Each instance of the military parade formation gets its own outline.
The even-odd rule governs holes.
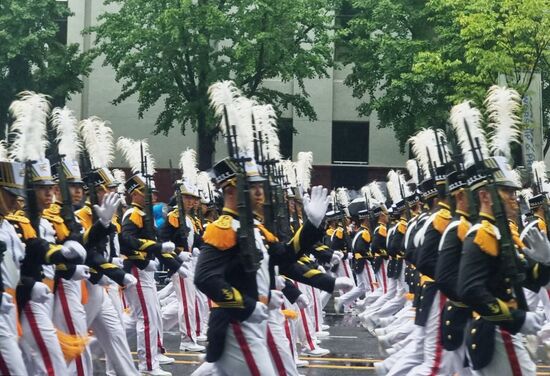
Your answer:
[[[514,144],[520,144],[520,96],[511,88],[492,86],[487,93],[485,114],[466,101],[450,109],[448,129],[423,128],[409,140],[413,156],[402,170],[389,170],[386,181],[366,181],[360,190],[312,186],[313,154],[303,150],[294,161],[281,158],[276,112],[272,106],[247,97],[230,81],[221,81],[209,87],[211,106],[226,143],[227,155],[207,171],[198,171],[195,150],[182,150],[169,204],[160,203],[155,182],[155,160],[146,141],[123,137],[115,139],[108,122],[95,116],[79,121],[69,108],[52,108],[47,95],[23,91],[10,106],[11,123],[5,139],[0,145],[0,375],[94,375],[94,358],[103,357],[107,375],[171,375],[162,366],[174,363],[164,347],[164,333],[173,329],[180,334],[179,350],[205,354],[192,375],[297,376],[308,364],[307,357],[326,357],[332,350],[321,346],[330,329],[324,321],[326,309],[356,318],[357,325],[377,338],[383,361],[373,363],[377,375],[535,375],[540,349],[550,352],[550,244],[548,227],[550,183],[543,160],[527,168],[512,169]],[[117,151],[126,162],[126,170],[112,168]]]

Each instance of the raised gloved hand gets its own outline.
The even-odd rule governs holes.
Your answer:
[[[73,260],[77,260],[83,263],[86,258],[87,253],[85,248],[78,242],[73,240],[66,240],[62,246],[61,252],[66,259]]]
[[[199,257],[199,256],[201,253],[200,248],[199,250],[196,246],[194,249],[193,247],[193,256],[195,257]]]
[[[334,251],[331,260],[331,265],[336,265],[340,263],[344,255],[343,252],[339,251]]]
[[[175,249],[175,245],[173,242],[169,241],[162,243],[162,252],[173,252]]]
[[[285,279],[284,277],[277,275],[279,276],[275,276],[275,286],[277,290],[281,290],[285,288],[286,284]]]
[[[83,280],[91,278],[90,277],[89,267],[85,265],[76,265],[75,271],[72,276],[71,280],[76,281]]]
[[[2,293],[2,298],[0,306],[0,313],[5,314],[7,314],[11,312],[15,307],[14,303],[13,302],[13,297],[9,294],[5,292]]]
[[[268,319],[268,306],[258,301],[255,306],[254,310],[251,315],[250,315],[246,321],[250,322],[251,323],[260,323]]]
[[[123,268],[123,259],[119,257],[113,257],[112,262],[115,265],[120,268]]]
[[[137,278],[132,275],[133,274],[126,273],[125,275],[124,273],[124,278],[122,281],[122,285],[123,283],[124,287],[131,287],[137,285],[138,281]]]
[[[308,219],[315,227],[319,227],[323,220],[325,216],[328,206],[330,202],[330,197],[328,197],[328,190],[320,186],[316,186],[311,189],[311,196],[305,195],[303,199],[303,206]]]
[[[547,234],[542,233],[537,226],[537,222],[535,221],[526,226],[526,227],[523,231],[520,238],[523,240],[527,247],[523,249],[523,252],[530,258],[535,261],[546,265],[550,265],[550,243],[546,235]]]
[[[268,306],[270,310],[277,309],[279,309],[284,301],[284,296],[282,292],[277,290],[271,290],[270,293],[270,297],[269,301]]]
[[[308,307],[310,303],[306,295],[302,294],[300,295],[299,295],[295,302],[295,303],[300,309],[304,309]]]
[[[183,262],[187,262],[191,260],[191,254],[188,252],[183,251],[178,254],[178,258]]]
[[[52,295],[50,288],[45,284],[41,282],[35,282],[32,288],[31,295],[31,300],[34,302],[39,303],[43,303],[47,302]]]
[[[94,205],[94,210],[98,217],[100,222],[105,228],[109,227],[112,220],[113,216],[121,202],[120,196],[116,192],[112,192],[105,195],[102,202],[101,206],[97,205]]]
[[[543,316],[533,312],[526,312],[525,320],[520,330],[520,332],[527,335],[530,334],[536,334],[542,327],[544,323],[544,318]]]
[[[153,271],[151,272],[157,271],[159,263],[156,259],[154,260],[150,260],[148,264],[145,268],[144,270],[147,271]]]
[[[350,278],[346,277],[337,277],[335,281],[335,290],[341,290],[345,292],[346,292],[352,289],[354,285],[353,286],[353,282]]]

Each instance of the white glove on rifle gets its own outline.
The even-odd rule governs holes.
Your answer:
[[[177,271],[177,272],[181,277],[186,278],[191,274],[190,266],[189,263],[183,263]]]
[[[116,192],[112,192],[105,195],[102,202],[101,206],[97,205],[94,205],[94,210],[99,219],[101,223],[105,228],[109,227],[112,220],[113,216],[121,202],[120,196]]]
[[[0,313],[5,314],[7,314],[11,312],[15,307],[13,303],[13,297],[9,294],[3,291],[2,295],[2,299],[0,305]]]
[[[104,275],[103,274],[99,280],[98,280],[97,284],[101,286],[109,286],[111,283],[111,279]]]
[[[281,290],[285,288],[286,285],[285,278],[281,276],[275,276],[275,286],[277,290]]]
[[[310,303],[307,297],[303,294],[300,294],[295,302],[295,303],[300,309],[304,309],[308,307]]]
[[[327,272],[320,264],[317,268],[317,271],[318,269],[321,273],[325,273]]]
[[[527,335],[530,334],[536,334],[542,327],[544,323],[544,317],[533,312],[526,312],[525,320],[520,330],[520,332]]]
[[[334,251],[331,260],[331,265],[336,265],[340,263],[344,255],[343,252],[339,251]]]
[[[49,299],[52,294],[49,287],[45,284],[41,282],[35,282],[32,288],[31,295],[31,299],[33,302],[40,303],[44,303],[49,300]]]
[[[173,242],[169,241],[167,242],[163,242],[162,245],[162,252],[173,252],[175,249],[175,245]]]
[[[347,257],[348,260],[352,260],[353,258],[353,254],[352,252],[348,252]]]
[[[178,255],[178,257],[183,263],[187,262],[191,260],[191,255],[190,253],[185,251],[181,251]]]
[[[123,285],[126,287],[130,287],[136,285],[138,281],[137,282],[137,278],[132,275],[133,274],[126,273],[123,280]]]
[[[145,268],[144,270],[147,271],[157,271],[159,263],[155,260],[150,260],[148,264]]]
[[[547,234],[542,233],[537,226],[537,220],[527,225],[523,231],[520,237],[525,243],[528,247],[523,249],[524,253],[530,258],[535,261],[546,265],[550,265],[550,243],[546,235]]]
[[[112,262],[115,265],[120,268],[123,268],[123,259],[119,257],[113,257]]]
[[[89,267],[85,265],[76,265],[76,268],[71,280],[76,281],[83,280],[91,278],[90,277]]]
[[[259,302],[256,302],[255,308],[251,315],[250,315],[246,321],[250,322],[251,323],[260,323],[268,319],[268,309],[267,305],[264,304],[258,301]]]
[[[192,255],[195,257],[198,257],[200,254],[200,250],[198,248],[194,247],[192,251]]]
[[[337,277],[335,281],[335,285],[334,289],[337,290],[341,290],[345,292],[351,290],[353,287],[353,282],[350,278],[346,277]]]
[[[83,262],[86,258],[87,253],[85,248],[78,242],[73,240],[68,240],[63,243],[61,250],[61,253],[68,259],[75,259],[79,260]]]
[[[325,216],[328,206],[330,202],[330,197],[328,197],[328,190],[320,186],[314,186],[311,191],[311,196],[304,196],[303,201],[303,206],[308,219],[315,227],[319,227]]]
[[[280,291],[276,290],[272,290],[270,291],[271,295],[269,301],[268,306],[270,310],[276,309],[280,309],[282,304],[284,301],[284,294]]]

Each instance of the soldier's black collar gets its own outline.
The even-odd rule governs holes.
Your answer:
[[[236,219],[238,219],[239,216],[237,212],[233,210],[226,207],[225,206],[222,210],[222,215],[228,215]]]
[[[467,213],[461,210],[457,209],[456,211],[455,209],[455,213],[468,219],[470,215],[468,214],[470,213]]]
[[[491,223],[495,223],[496,220],[495,217],[487,213],[481,212],[480,211],[479,215],[481,219],[484,219],[490,221]]]
[[[138,208],[138,209],[142,209],[144,208],[140,205],[134,202],[132,202],[131,205]]]

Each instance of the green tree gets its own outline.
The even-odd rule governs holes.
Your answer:
[[[487,87],[498,82],[499,74],[505,74],[509,85],[517,89],[523,95],[534,73],[547,69],[548,37],[548,14],[540,10],[549,9],[547,0],[431,0],[427,1],[409,0],[356,0],[352,2],[360,14],[340,33],[347,46],[346,63],[353,63],[352,71],[345,82],[353,88],[354,96],[367,99],[358,109],[361,114],[368,115],[375,110],[378,114],[381,127],[392,127],[403,149],[407,139],[419,128],[427,126],[445,127],[451,104],[469,98],[481,106]]]
[[[218,129],[210,111],[207,90],[210,84],[218,80],[234,79],[247,95],[255,96],[261,101],[272,103],[280,110],[291,106],[299,115],[315,119],[316,114],[309,102],[304,83],[305,79],[326,76],[332,61],[331,29],[333,21],[333,0],[240,0],[236,1],[216,0],[107,0],[106,4],[119,6],[118,12],[100,15],[100,24],[90,30],[96,33],[96,54],[105,56],[104,64],[112,66],[116,72],[116,79],[122,83],[122,92],[112,103],[117,104],[136,94],[139,102],[138,115],[142,115],[160,100],[165,106],[156,121],[154,132],[167,134],[177,124],[183,134],[189,126],[198,134],[199,168],[204,169],[211,165]],[[300,89],[290,94],[262,87],[262,81],[278,77],[284,82],[296,80]]]
[[[3,134],[8,118],[8,106],[15,98],[16,94],[24,90],[32,90],[45,93],[51,96],[54,105],[62,105],[71,93],[79,92],[82,88],[81,75],[89,73],[91,59],[85,54],[80,53],[77,44],[66,45],[60,32],[59,24],[72,14],[65,4],[54,0],[1,0],[0,5],[0,133]]]

